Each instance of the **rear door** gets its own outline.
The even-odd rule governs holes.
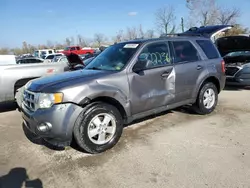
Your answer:
[[[192,98],[192,94],[193,90],[195,90],[197,85],[197,81],[199,77],[202,73],[206,66],[199,53],[192,41],[186,40],[177,40],[179,41],[174,41],[170,42],[171,44],[171,48],[173,56],[174,67],[176,76],[175,85],[176,99],[175,97],[176,102],[180,102]]]

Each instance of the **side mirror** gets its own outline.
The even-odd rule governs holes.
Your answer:
[[[133,71],[137,73],[141,71],[145,70],[146,66],[148,62],[147,56],[148,58],[147,54],[143,53],[144,54],[140,54],[138,58],[138,60],[134,66],[133,69]]]

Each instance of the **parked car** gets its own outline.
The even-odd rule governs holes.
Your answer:
[[[61,56],[65,55],[62,53],[55,53],[53,54],[47,55],[44,59],[45,62],[51,62],[52,61],[54,57]]]
[[[216,45],[222,57],[224,58],[226,70],[226,85],[243,86],[250,86],[250,37],[247,35],[242,35],[222,37],[215,37],[222,32],[229,30],[234,27],[231,25],[216,25],[212,26],[200,27],[201,28],[194,27],[183,33],[184,34],[200,34],[203,36],[209,37]],[[201,48],[207,48],[206,44],[201,44]]]
[[[86,54],[79,55],[82,60],[84,60],[94,56],[94,54],[88,54],[90,53]]]
[[[25,57],[27,58],[22,58],[18,60],[17,60],[16,64],[31,64],[38,63],[42,63],[45,61],[43,59],[35,57]]]
[[[18,59],[14,56],[16,55],[0,55],[0,65],[3,65],[16,64],[16,59]]]
[[[42,50],[38,50],[34,51],[34,56],[40,58],[44,59],[47,55],[51,54],[56,53],[56,50],[54,49],[40,49]]]
[[[226,73],[227,77],[226,82],[227,85],[240,86],[250,86],[250,37],[248,36],[227,36],[229,37],[224,37],[217,39],[216,44],[224,59],[226,64]]]
[[[84,67],[83,63],[80,59],[80,57],[78,61],[77,60],[78,55],[74,54],[70,54],[66,56],[68,60],[67,62],[61,63],[41,63],[43,62],[28,64],[29,63],[24,64],[4,65],[0,65],[0,88],[4,88],[5,89],[0,89],[0,103],[11,101],[15,101],[15,97],[18,90],[24,86],[28,81],[41,77],[53,74],[61,73],[67,71],[72,71],[80,69]],[[81,65],[76,65],[79,64]]]
[[[62,56],[55,56],[52,60],[51,62],[54,63],[68,63],[67,57],[64,55]]]
[[[214,44],[208,38],[191,36],[183,36],[181,37],[168,37],[153,39],[137,40],[124,42],[112,45],[106,49],[96,57],[82,70],[64,73],[37,79],[26,84],[23,96],[23,100],[21,108],[22,115],[25,125],[29,130],[53,145],[60,146],[65,146],[70,144],[74,138],[80,148],[90,153],[100,153],[113,147],[119,140],[122,134],[124,125],[136,120],[153,114],[158,113],[184,105],[191,104],[197,113],[202,114],[208,114],[215,110],[218,100],[218,94],[224,88],[225,82],[225,67],[223,59],[220,55]],[[201,48],[201,43],[205,43],[208,48]]]
[[[79,55],[86,54],[93,54],[94,52],[94,50],[90,48],[91,49],[81,49],[81,47],[79,46],[69,46],[65,48],[64,51],[61,52],[65,54],[70,53],[74,53]]]

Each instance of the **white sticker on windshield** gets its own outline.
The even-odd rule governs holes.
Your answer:
[[[136,47],[140,44],[134,44],[130,43],[132,44],[127,44],[122,48],[138,48]]]

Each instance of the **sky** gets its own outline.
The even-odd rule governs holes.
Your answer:
[[[185,0],[99,0],[42,0],[0,0],[0,47],[21,47],[23,41],[33,45],[42,44],[46,44],[48,40],[55,42],[64,42],[66,37],[76,36],[79,34],[89,39],[93,38],[95,33],[102,33],[108,37],[114,36],[119,30],[126,30],[127,27],[138,26],[141,24],[144,30],[151,29],[155,29],[155,17],[154,15],[157,9],[167,5],[172,5],[175,9],[177,20],[188,15],[187,9],[185,6]],[[250,13],[249,9],[250,5],[250,0],[237,0],[237,5],[235,0],[218,0],[221,6],[231,7],[236,6],[241,10],[242,14],[240,19],[240,23],[247,27],[250,27],[250,22],[248,21],[250,17]]]

